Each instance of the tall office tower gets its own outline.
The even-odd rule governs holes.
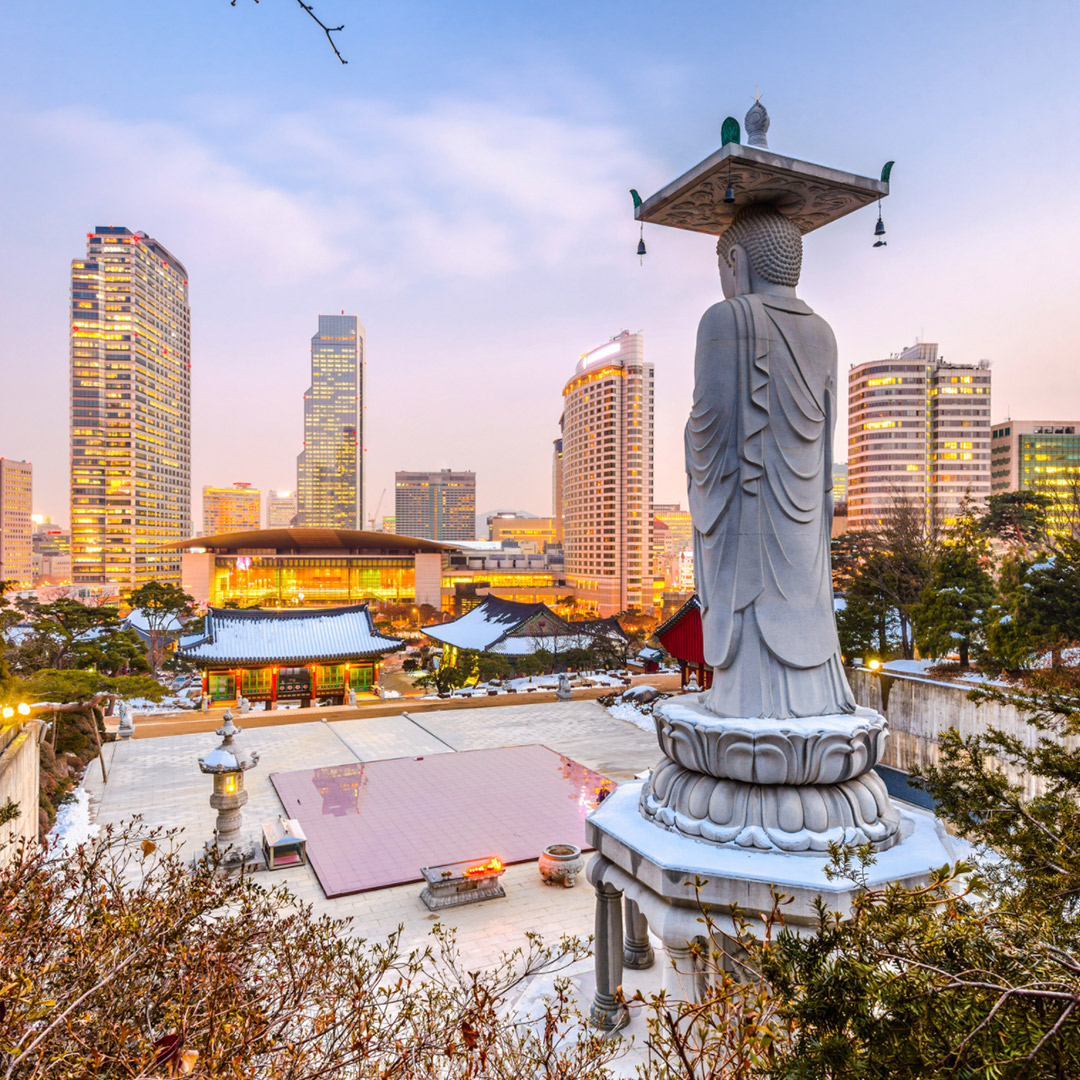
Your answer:
[[[0,457],[0,581],[12,581],[20,588],[29,588],[33,583],[33,524],[31,519],[32,507],[32,463]]]
[[[269,490],[267,498],[267,528],[288,527],[293,526],[297,511],[297,496],[295,492]]]
[[[191,353],[188,275],[182,263],[156,240],[123,227],[98,227],[87,238],[87,256],[71,263],[71,416],[70,431],[72,574],[74,583],[112,585],[121,593],[151,580],[180,584],[180,554],[165,545],[191,537],[190,441],[191,425]]]
[[[654,366],[644,360],[643,336],[625,332],[583,355],[563,391],[564,404],[562,413],[564,538],[566,577],[582,607],[605,617],[630,608],[653,611],[652,550]]]
[[[853,366],[849,373],[848,442],[848,526],[854,530],[874,528],[900,498],[924,501],[928,517],[944,527],[953,524],[966,496],[980,502],[990,494],[990,408],[991,376],[987,360],[974,365],[947,364],[937,354],[937,344],[919,343],[886,360]]]
[[[207,536],[230,532],[256,530],[261,527],[261,492],[247,483],[239,482],[228,488],[204,486],[202,490],[202,533]]]
[[[475,472],[444,470],[436,472],[417,472],[401,471],[395,473],[395,531],[399,535],[443,541],[476,540]]]
[[[1041,493],[1052,500],[1047,516],[1049,529],[1053,534],[1080,537],[1080,421],[1019,421],[1008,419],[993,425],[991,435],[991,494],[1024,490]]]
[[[363,430],[365,330],[355,315],[319,315],[318,332],[311,340],[311,384],[304,397],[304,450],[297,456],[298,526],[363,529]]]
[[[563,540],[563,439],[554,439],[553,450],[552,473],[552,517],[555,527],[555,542],[561,544]]]

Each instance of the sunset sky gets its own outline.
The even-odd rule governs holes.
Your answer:
[[[643,332],[656,372],[656,501],[685,503],[681,431],[689,406],[696,320],[721,295],[710,238],[646,227],[647,258],[639,267],[629,187],[647,196],[719,147],[724,116],[743,117],[758,87],[771,116],[771,149],[871,176],[895,158],[884,249],[871,248],[875,212],[869,208],[807,238],[800,294],[834,326],[842,371],[921,339],[938,342],[947,361],[993,361],[993,417],[1080,419],[1080,210],[1077,203],[1080,11],[1075,3],[635,3],[409,2],[392,4],[315,0],[318,14],[344,24],[341,67],[318,28],[292,0],[91,1],[3,6],[0,106],[4,256],[0,261],[0,454],[34,462],[35,511],[68,522],[68,265],[96,224],[142,229],[174,251],[190,272],[193,334],[193,514],[198,528],[201,485],[248,481],[262,488],[294,488],[311,338],[319,311],[356,313],[367,328],[367,504],[393,513],[393,470],[450,467],[477,471],[477,510],[506,507],[549,513],[551,444],[558,431],[562,387],[580,354],[624,329]]]

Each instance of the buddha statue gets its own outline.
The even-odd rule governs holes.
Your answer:
[[[802,262],[802,237],[798,226],[771,203],[752,203],[739,208],[717,244],[724,301],[711,306],[700,321],[697,338],[693,406],[684,436],[690,507],[694,529],[695,570],[702,617],[705,662],[713,669],[713,682],[699,702],[710,712],[722,717],[781,718],[851,713],[856,707],[842,667],[834,616],[830,561],[833,441],[836,412],[837,350],[831,327],[795,295]]]

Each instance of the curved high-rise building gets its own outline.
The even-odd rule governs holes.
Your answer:
[[[298,526],[363,529],[363,377],[365,330],[355,315],[319,315],[318,330],[311,340],[311,385],[304,396],[304,448],[297,458]]]
[[[924,502],[928,516],[944,527],[953,523],[966,497],[981,501],[990,494],[990,370],[985,360],[976,365],[948,364],[938,357],[936,343],[918,343],[887,359],[853,366],[849,373],[848,431],[848,527],[855,531],[875,528],[900,498]]]
[[[563,390],[562,437],[562,511],[566,577],[582,609],[605,617],[632,608],[651,612],[653,605],[651,548],[652,542],[654,368],[644,360],[643,336],[625,332],[584,354]]]

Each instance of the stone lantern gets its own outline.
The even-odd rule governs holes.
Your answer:
[[[259,761],[259,753],[246,751],[234,745],[234,737],[242,730],[234,725],[231,711],[226,710],[222,725],[215,733],[223,737],[220,745],[199,759],[200,770],[213,776],[213,792],[210,797],[210,805],[218,811],[214,842],[219,851],[238,846],[242,840],[242,808],[248,801],[248,793],[244,788],[244,772],[254,767]],[[243,859],[243,852],[237,850],[233,857]]]

